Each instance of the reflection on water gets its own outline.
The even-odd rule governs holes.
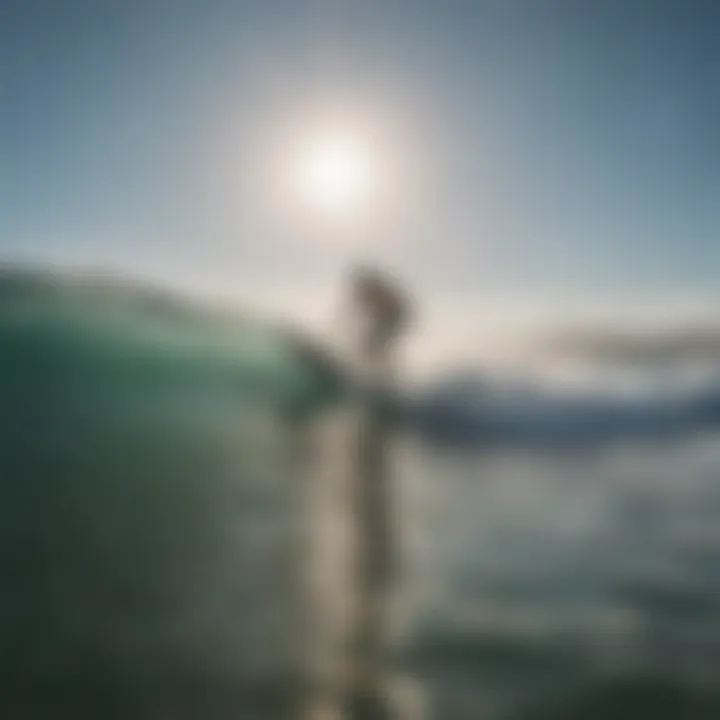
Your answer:
[[[404,489],[425,511],[413,521],[416,528],[408,553],[412,561],[412,579],[421,597],[411,640],[411,656],[433,693],[438,718],[514,717],[526,708],[561,705],[591,686],[616,687],[622,678],[655,679],[647,688],[648,697],[662,696],[664,682],[687,684],[697,695],[716,684],[720,657],[720,449],[714,436],[664,446],[620,447],[596,453],[493,452],[454,454],[415,448],[405,467]]]

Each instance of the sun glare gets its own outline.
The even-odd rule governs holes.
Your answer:
[[[358,212],[368,200],[375,179],[375,171],[370,144],[363,138],[349,132],[329,130],[307,141],[300,154],[296,178],[299,193],[303,202],[315,212],[329,214],[341,214]]]

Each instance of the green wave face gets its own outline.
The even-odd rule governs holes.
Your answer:
[[[338,398],[340,381],[331,371],[300,354],[282,330],[247,318],[238,318],[138,289],[69,283],[39,276],[10,274],[0,278],[0,631],[0,716],[47,701],[48,707],[37,707],[38,717],[63,717],[58,707],[66,702],[68,716],[77,717],[77,702],[97,702],[97,717],[112,717],[109,707],[130,702],[140,688],[217,683],[233,677],[232,684],[276,667],[282,642],[279,626],[288,592],[282,587],[287,523],[300,468],[293,453],[295,433],[318,412]]]

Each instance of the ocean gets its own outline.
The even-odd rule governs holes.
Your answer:
[[[454,453],[416,447],[405,484],[416,496],[415,539],[408,550],[416,591],[415,625],[409,642],[440,718],[585,717],[706,717],[715,708],[720,654],[720,529],[720,447],[714,434],[657,445],[618,445],[589,452],[493,451]],[[610,704],[613,697],[628,698],[604,711],[598,693]],[[656,708],[653,698],[666,698]]]
[[[280,717],[287,690],[283,663],[294,636],[298,498],[308,473],[296,441],[310,421],[334,402],[328,378],[276,330],[247,320],[239,322],[128,288],[101,289],[12,274],[0,283],[0,716],[10,718],[137,718],[177,720]],[[404,433],[398,440],[395,509],[402,550],[402,607],[398,663],[422,690],[432,717],[441,720],[560,720],[564,718],[717,718],[720,648],[720,443],[712,431],[658,441],[617,441],[597,446],[444,448]]]

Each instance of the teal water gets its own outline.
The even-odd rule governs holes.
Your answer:
[[[154,717],[177,705],[240,703],[276,672],[282,649],[283,619],[287,614],[287,516],[296,469],[289,451],[294,432],[337,393],[336,379],[303,355],[284,331],[265,322],[240,318],[146,289],[8,272],[0,281],[0,672],[2,716],[89,716]]]

